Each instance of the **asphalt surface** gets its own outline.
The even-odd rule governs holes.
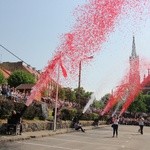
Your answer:
[[[133,126],[119,125],[119,134],[118,138],[114,137],[113,139],[112,136],[112,129],[110,126],[106,126],[95,128],[86,128],[86,132],[84,133],[80,131],[64,130],[64,129],[54,132],[50,131],[36,132],[32,134],[33,136],[27,139],[22,139],[20,138],[28,134],[26,133],[22,133],[25,135],[11,136],[8,137],[15,138],[17,139],[12,141],[5,138],[5,140],[2,140],[4,137],[0,137],[1,140],[0,145],[0,150],[31,150],[29,149],[36,150],[149,150],[150,148],[150,127],[144,127],[144,133],[142,136],[138,131],[139,127],[137,126]],[[52,133],[54,134],[50,134],[50,132]]]

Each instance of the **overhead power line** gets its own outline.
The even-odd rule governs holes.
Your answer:
[[[27,65],[30,65],[24,61],[12,52],[2,45],[0,45],[1,47],[12,55]]]

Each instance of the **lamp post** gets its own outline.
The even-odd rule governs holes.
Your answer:
[[[82,66],[82,62],[83,60],[92,59],[94,57],[92,56],[88,56],[90,57],[86,57],[79,61],[79,69],[78,82],[78,97],[79,107],[80,105],[80,92],[81,78],[81,74]]]

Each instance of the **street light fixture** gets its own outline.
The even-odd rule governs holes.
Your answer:
[[[89,59],[93,59],[93,56],[88,56],[90,57],[86,57],[81,60],[80,59],[79,66],[79,70],[78,83],[78,95],[79,107],[80,105],[80,91],[81,79],[81,75],[82,65],[82,61],[85,60]]]

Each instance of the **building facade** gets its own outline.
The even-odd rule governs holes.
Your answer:
[[[4,62],[0,63],[0,70],[3,74],[6,79],[9,78],[9,77],[13,72],[17,70],[21,70],[31,74],[35,77],[36,80],[38,80],[40,76],[41,72],[42,71],[37,70],[33,67],[29,66],[31,65],[27,65],[22,61],[18,61],[20,62]],[[52,79],[51,80],[50,78],[49,83],[46,83],[48,84],[44,86],[46,87],[43,87],[43,90],[48,92],[46,92],[47,94],[45,95],[50,97],[52,93],[56,88],[57,87],[57,83]],[[28,85],[24,84],[25,85],[27,89],[28,86],[28,90],[30,88],[31,91],[31,87],[30,86],[32,85],[26,86]],[[60,84],[59,87],[61,87]],[[17,87],[20,88],[20,87],[21,86]],[[23,87],[23,88],[21,90],[25,88]],[[32,87],[34,86],[33,84]]]

